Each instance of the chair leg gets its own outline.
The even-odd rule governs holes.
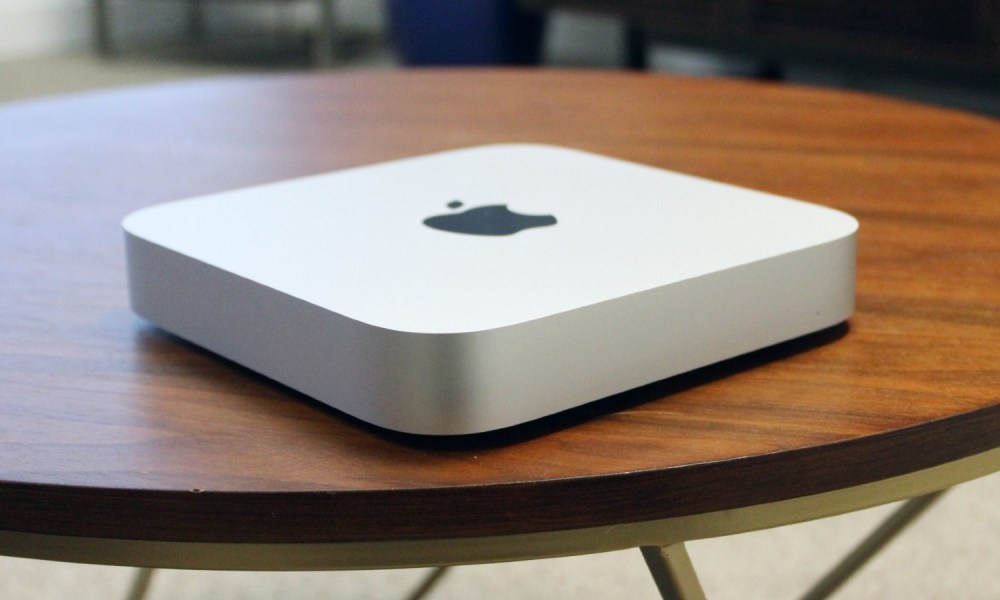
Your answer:
[[[689,556],[683,543],[663,547],[644,546],[640,549],[661,596],[663,600],[705,600],[705,596]]]
[[[313,61],[316,67],[327,67],[332,65],[334,56],[334,34],[335,20],[333,0],[317,0],[319,14],[314,39]]]
[[[96,49],[99,55],[107,57],[111,55],[113,50],[111,41],[110,18],[108,0],[93,0],[93,9],[92,13],[95,41]]]
[[[199,40],[204,38],[205,29],[204,24],[204,13],[202,0],[187,0],[186,5],[186,21],[188,38],[194,40]]]
[[[626,68],[634,70],[644,71],[649,68],[648,49],[648,37],[645,30],[641,26],[635,25],[627,25],[625,33],[625,58]]]

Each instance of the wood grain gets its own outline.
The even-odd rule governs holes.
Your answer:
[[[7,105],[0,115],[0,530],[126,539],[222,542],[319,542],[423,539],[539,532],[640,521],[770,502],[872,482],[976,454],[1000,446],[1000,125],[990,119],[854,94],[746,82],[679,79],[656,75],[545,71],[453,71],[239,77],[123,90]],[[857,315],[841,326],[499,434],[444,440],[401,436],[375,430],[140,321],[128,310],[120,218],[134,209],[167,200],[469,145],[499,142],[535,142],[565,145],[809,200],[849,211],[860,219]]]

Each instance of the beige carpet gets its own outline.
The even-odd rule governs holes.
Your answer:
[[[958,486],[836,594],[837,599],[937,599],[994,600],[1000,597],[1000,474]],[[689,550],[710,600],[767,600],[796,597],[884,516],[892,507],[882,507],[830,519],[755,533],[690,543]],[[509,564],[460,567],[450,570],[428,597],[435,600],[479,598],[532,599],[540,598],[651,599],[659,597],[637,550],[598,555]],[[303,573],[260,573],[156,571],[147,597],[151,600],[266,599],[365,599],[404,598],[423,577],[424,570]],[[99,88],[279,67],[213,64],[128,58],[107,62],[85,56],[67,56],[0,63],[0,102]],[[135,570],[126,568],[68,564],[0,557],[0,600],[107,600],[125,597]],[[391,55],[366,56],[341,68],[384,68],[392,65]]]

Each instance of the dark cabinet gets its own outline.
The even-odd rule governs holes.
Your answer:
[[[997,74],[1000,70],[1000,0],[795,0],[521,0],[522,5],[535,9],[566,8],[585,10],[622,17],[635,32],[680,42],[743,52],[771,60],[798,59],[850,62],[865,66],[880,65],[966,75]]]

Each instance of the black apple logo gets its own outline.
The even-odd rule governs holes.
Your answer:
[[[553,215],[527,215],[513,212],[505,205],[489,205],[469,209],[463,212],[433,216],[424,220],[423,224],[435,229],[451,232],[477,235],[500,236],[512,235],[525,229],[554,225],[558,222]],[[464,205],[461,201],[456,200],[447,204],[448,208],[457,209]]]

